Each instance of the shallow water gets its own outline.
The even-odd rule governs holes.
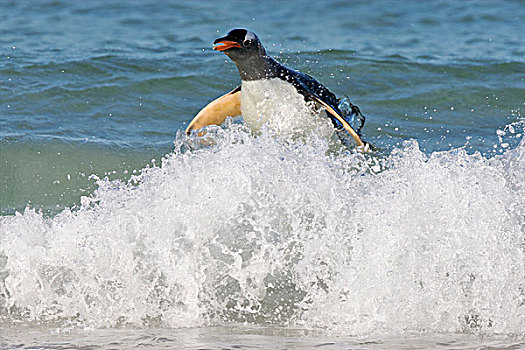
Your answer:
[[[127,348],[134,346],[201,348],[366,348],[431,349],[524,348],[525,329],[525,152],[523,107],[525,102],[525,5],[520,1],[496,2],[302,2],[298,4],[227,2],[178,3],[174,2],[12,2],[0,4],[0,213],[0,345],[7,347],[66,348],[70,347]],[[237,70],[223,55],[211,51],[211,41],[234,26],[254,29],[277,59],[319,79],[338,95],[348,95],[367,117],[362,136],[379,150],[369,154],[334,147],[318,137],[291,143],[264,132],[254,136],[238,120],[208,130],[206,137],[186,137],[181,131],[204,104],[238,84]]]
[[[83,348],[94,349],[124,349],[150,347],[157,349],[266,349],[326,349],[330,350],[387,349],[421,350],[448,349],[483,349],[516,350],[525,347],[523,340],[502,337],[480,338],[476,336],[465,334],[404,335],[400,336],[361,338],[341,336],[328,336],[320,332],[289,328],[263,327],[240,325],[187,329],[113,330],[87,330],[64,333],[57,329],[8,329],[6,333],[10,344],[19,348],[58,349]],[[0,345],[5,344],[0,335]]]

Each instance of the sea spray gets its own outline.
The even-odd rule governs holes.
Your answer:
[[[333,152],[327,142],[314,137],[307,143],[286,143],[264,133],[255,137],[241,125],[230,125],[226,130],[211,127],[205,148],[199,140],[178,136],[173,153],[167,155],[160,166],[149,167],[126,182],[99,179],[96,194],[83,198],[81,206],[65,210],[50,219],[32,210],[0,218],[0,322],[31,322],[98,327],[191,327],[232,321],[294,325],[309,328],[322,328],[345,335],[396,334],[404,332],[468,332],[511,335],[523,334],[525,315],[525,248],[523,244],[525,208],[525,146],[523,139],[517,146],[491,158],[457,149],[425,155],[415,141],[409,141],[386,157],[355,152]]]

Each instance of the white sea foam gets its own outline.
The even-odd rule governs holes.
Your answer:
[[[147,169],[127,183],[99,180],[100,189],[77,209],[63,211],[51,219],[29,210],[14,216],[0,218],[0,322],[32,321],[100,327],[128,324],[136,326],[190,327],[229,321],[267,322],[322,328],[347,335],[394,334],[405,332],[469,332],[523,334],[525,327],[525,141],[490,160],[478,154],[469,155],[462,149],[425,155],[413,140],[385,158],[348,152],[334,155],[324,141],[315,138],[303,144],[286,144],[264,133],[254,138],[242,125],[232,125],[226,130],[212,128],[207,140],[214,145],[188,150],[196,140],[178,136],[174,153],[167,155],[160,166]]]

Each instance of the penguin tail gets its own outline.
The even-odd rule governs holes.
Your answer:
[[[353,128],[358,135],[361,136],[361,131],[366,121],[366,117],[362,113],[357,105],[353,105],[347,96],[345,96],[337,100],[338,104],[337,106],[342,115]]]

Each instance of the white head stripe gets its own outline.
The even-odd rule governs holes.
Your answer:
[[[255,38],[255,34],[253,32],[247,31],[247,33],[245,37],[245,40],[254,40]]]

